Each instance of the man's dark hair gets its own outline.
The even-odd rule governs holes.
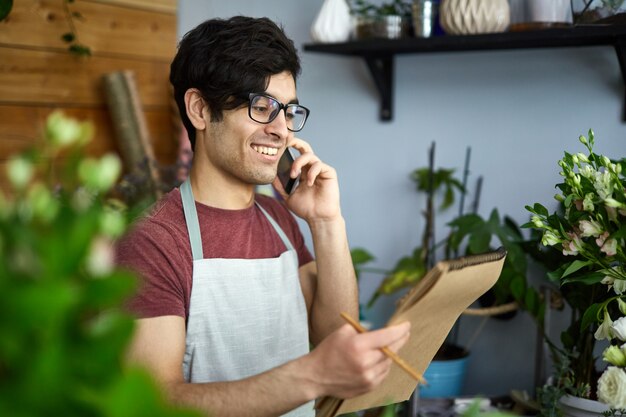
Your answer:
[[[295,46],[280,27],[267,18],[254,18],[237,16],[229,19],[214,19],[206,21],[190,31],[180,41],[177,53],[170,67],[170,81],[174,89],[174,96],[193,149],[195,145],[195,129],[186,113],[184,99],[185,92],[190,88],[197,88],[210,107],[211,122],[220,122],[223,117],[223,110],[235,109],[248,101],[246,95],[252,92],[265,92],[271,76],[286,71],[291,72],[295,81],[300,71],[300,63]]]

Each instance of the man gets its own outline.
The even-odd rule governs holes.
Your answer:
[[[137,271],[143,280],[141,290],[129,305],[139,318],[129,358],[148,367],[165,387],[172,400],[196,407],[214,416],[313,416],[313,400],[327,394],[345,398],[364,393],[381,383],[392,365],[378,349],[387,345],[397,351],[408,339],[409,323],[360,335],[340,318],[341,310],[358,317],[358,293],[339,201],[339,188],[335,170],[321,161],[306,142],[293,135],[303,127],[309,111],[298,103],[295,81],[301,66],[293,44],[271,20],[236,17],[226,20],[209,20],[184,36],[171,67],[170,81],[195,154],[188,182],[166,195],[118,246],[118,262]],[[276,178],[278,160],[289,145],[300,152],[292,166],[291,177],[301,176],[299,186],[288,196]],[[313,261],[291,212],[305,220],[310,228],[316,257]],[[282,193],[286,204],[253,193],[257,184],[271,184]]]

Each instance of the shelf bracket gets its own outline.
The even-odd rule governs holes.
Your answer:
[[[380,120],[385,121],[391,121],[393,114],[392,108],[393,96],[393,56],[378,56],[374,57],[370,56],[365,56],[364,58],[368,67],[380,96]]]
[[[625,89],[624,95],[624,99],[622,111],[622,121],[626,123],[626,40],[620,37],[614,45],[618,60]]]

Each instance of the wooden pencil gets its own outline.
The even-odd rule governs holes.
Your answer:
[[[423,385],[426,385],[427,383],[425,379],[399,356],[394,352],[390,350],[387,346],[383,346],[380,350],[393,361],[412,377],[417,381]],[[341,311],[340,315],[360,333],[368,332],[359,322],[355,320],[346,313]]]

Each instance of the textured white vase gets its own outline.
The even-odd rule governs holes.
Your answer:
[[[349,37],[351,28],[351,19],[349,7],[345,0],[325,0],[311,28],[311,37],[316,42],[325,43],[346,41]]]
[[[507,29],[510,21],[510,11],[508,0],[442,0],[440,8],[440,22],[442,27],[447,34],[459,35],[462,34],[475,34],[501,32]]]

